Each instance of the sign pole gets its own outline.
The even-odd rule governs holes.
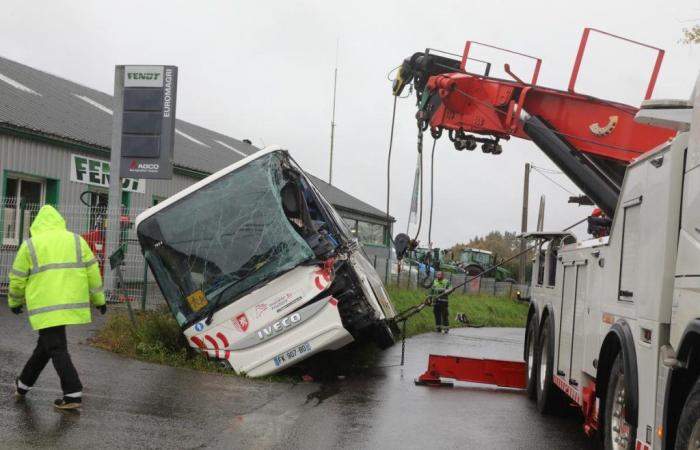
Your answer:
[[[110,173],[105,250],[105,255],[112,255],[119,247],[121,205],[121,188],[120,171],[122,136],[123,106],[124,66],[115,66],[115,76],[113,102],[113,124],[110,154]],[[104,270],[104,286],[107,297],[116,300],[116,280],[112,271]]]

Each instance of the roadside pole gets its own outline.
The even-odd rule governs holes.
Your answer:
[[[113,111],[113,123],[110,153],[110,172],[108,202],[106,239],[105,246],[105,254],[108,258],[119,248],[119,236],[120,232],[119,221],[121,210],[121,186],[120,171],[122,136],[124,75],[124,66],[116,66],[115,71]],[[112,271],[104,270],[104,287],[107,298],[116,299],[116,279]]]
[[[521,232],[523,234],[527,231],[528,213],[529,185],[530,164],[526,162],[524,172],[523,201],[522,205]],[[526,244],[524,239],[521,239],[520,250],[522,253],[520,260],[519,283],[524,285],[526,277],[525,270],[527,262]]]

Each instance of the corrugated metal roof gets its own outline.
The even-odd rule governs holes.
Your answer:
[[[109,150],[111,142],[112,117],[110,113],[113,103],[113,96],[4,58],[0,57],[0,124],[5,124]],[[176,123],[176,129],[180,132],[175,134],[174,162],[177,166],[207,173],[213,173],[259,150],[259,148],[236,139],[179,119]],[[314,182],[322,193],[334,206],[370,215],[380,219],[386,218],[384,212],[328,184],[317,177],[311,176]]]

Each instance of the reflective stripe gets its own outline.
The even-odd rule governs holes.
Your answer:
[[[85,302],[54,305],[32,309],[28,311],[28,315],[30,316],[47,312],[61,310],[74,309],[89,308],[89,301]]]
[[[33,269],[37,270],[39,266],[37,257],[35,249],[32,242],[31,238],[26,240],[27,245],[30,256],[32,263]]]
[[[29,272],[24,272],[17,270],[13,268],[10,272],[14,275],[20,277],[25,277],[29,276]]]
[[[82,396],[82,392],[74,392],[76,393],[64,394],[64,397],[75,398],[81,398]]]
[[[93,258],[94,259],[89,260],[89,261],[84,263],[84,267],[88,267],[92,265],[97,263],[97,260]]]
[[[95,294],[99,293],[103,291],[103,287],[101,285],[100,287],[88,289],[91,294]]]
[[[59,269],[83,268],[84,268],[93,263],[85,263],[79,262],[81,263],[57,263],[47,264],[42,266],[37,269],[32,271],[32,274],[35,274],[50,270]]]
[[[73,234],[75,240],[76,254],[76,262],[81,263],[82,261],[82,255],[80,238],[77,234]]]

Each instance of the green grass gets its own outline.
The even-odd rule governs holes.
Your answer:
[[[97,347],[140,360],[203,371],[235,375],[232,370],[224,368],[221,364],[208,359],[191,348],[169,310],[165,308],[153,311],[135,313],[136,323],[134,328],[125,311],[111,310],[106,322],[91,343]],[[373,345],[366,343],[355,343],[338,351],[322,353],[280,374],[265,378],[270,381],[298,381],[303,374],[310,373],[317,379],[360,371],[373,366],[378,351]],[[474,325],[501,327],[524,327],[527,313],[527,304],[506,298],[471,296],[457,294],[450,296],[449,307],[450,320],[453,327],[461,326],[453,320],[457,313],[465,313]],[[390,286],[388,291],[398,313],[425,300],[426,292]],[[406,333],[408,337],[434,330],[434,319],[431,307],[427,307],[407,321]]]
[[[525,327],[528,304],[504,297],[474,296],[459,294],[452,294],[449,300],[449,311],[450,325],[456,327],[461,325],[453,320],[458,313],[465,313],[473,325],[492,327]],[[427,296],[426,291],[388,286],[388,291],[397,312],[403,311],[414,305],[421,303]],[[408,337],[434,330],[434,319],[432,307],[426,307],[419,313],[410,318],[407,324],[406,333]]]
[[[116,353],[152,362],[213,372],[229,372],[219,364],[209,360],[204,356],[191,349],[178,325],[168,310],[164,309],[135,313],[136,327],[133,327],[125,311],[111,310],[105,324],[92,341],[96,347],[112,351]]]

